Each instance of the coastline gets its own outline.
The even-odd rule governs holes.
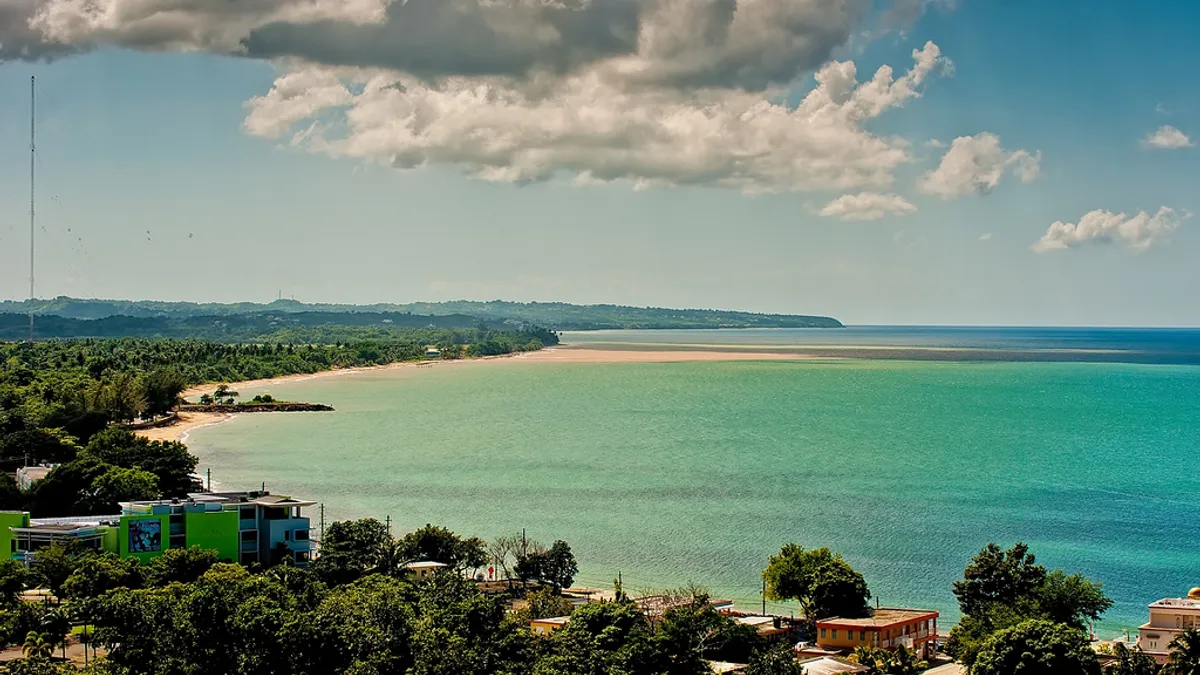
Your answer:
[[[790,360],[815,358],[813,354],[764,351],[727,351],[712,349],[603,349],[575,346],[557,346],[536,351],[466,359],[432,361],[428,360],[403,362],[354,368],[337,369],[226,383],[231,390],[250,389],[309,380],[412,367],[436,367],[513,359],[531,363],[609,364],[632,363],[674,363],[704,361]],[[158,441],[185,441],[190,431],[198,428],[222,423],[234,418],[235,414],[184,412],[179,414],[179,421],[173,425],[136,431],[139,436]],[[194,399],[213,392],[219,383],[191,386],[180,395],[186,399]]]

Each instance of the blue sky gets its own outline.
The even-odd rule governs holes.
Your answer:
[[[806,8],[790,27],[821,46],[799,53],[750,53],[739,43],[690,46],[682,58],[653,45],[610,57],[547,50],[533,55],[534,69],[499,73],[466,72],[452,38],[421,51],[368,50],[362,38],[326,45],[280,0],[255,0],[270,9],[262,16],[229,18],[198,12],[182,35],[212,34],[201,45],[170,39],[148,51],[141,24],[65,28],[50,21],[79,3],[35,0],[44,11],[36,32],[16,33],[0,25],[0,100],[0,298],[27,295],[28,76],[38,76],[39,294],[216,301],[271,300],[279,293],[310,301],[361,302],[496,298],[722,308],[830,314],[850,323],[1200,325],[1200,221],[1200,146],[1200,76],[1200,7],[1190,3],[936,1],[909,26],[881,23],[882,2],[862,15],[844,11],[854,0],[757,0]],[[829,61],[854,62],[860,84],[884,64],[893,66],[896,87],[884,98],[862,88],[853,96],[877,106],[871,114],[825,109],[810,122],[776,116],[744,122],[755,100],[791,113],[817,84],[813,75]],[[371,0],[360,1],[362,15],[333,18],[351,27],[399,20],[371,16]],[[733,111],[716,133],[692,116],[696,110]],[[226,55],[244,32],[265,55]],[[51,48],[79,53],[43,62],[26,59]],[[1159,148],[1146,139],[1167,125],[1183,136],[1160,135]],[[1047,233],[1054,221],[1081,225]],[[461,102],[486,87],[490,98]],[[543,64],[577,63],[563,72]]]

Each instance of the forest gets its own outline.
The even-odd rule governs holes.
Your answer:
[[[821,316],[758,313],[707,309],[678,309],[622,306],[609,304],[583,305],[555,302],[461,301],[360,305],[336,304],[309,304],[283,299],[268,303],[201,303],[58,298],[0,302],[0,315],[33,313],[39,315],[91,320],[112,317],[189,319],[203,317],[211,323],[213,317],[227,318],[243,315],[269,315],[277,318],[289,314],[339,314],[388,315],[398,322],[396,315],[411,315],[427,324],[446,325],[439,321],[470,319],[472,325],[477,322],[542,326],[552,330],[740,328],[841,328],[842,324],[837,319]],[[351,321],[343,317],[331,320],[338,322]]]

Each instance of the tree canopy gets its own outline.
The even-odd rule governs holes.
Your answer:
[[[769,558],[767,567],[762,572],[768,599],[777,601],[792,600],[798,603],[804,616],[811,626],[819,619],[830,617],[859,618],[869,615],[869,600],[871,596],[864,578],[847,563],[841,556],[825,548],[807,550],[797,544],[791,543],[782,547],[781,551]]]

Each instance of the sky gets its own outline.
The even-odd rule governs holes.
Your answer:
[[[37,77],[37,295],[198,301],[296,300],[355,303],[494,299],[713,308],[830,315],[850,324],[1200,325],[1200,118],[1200,3],[1105,0],[346,0],[178,0],[169,4],[139,0],[0,0],[0,298],[23,299],[29,293],[29,83]]]

